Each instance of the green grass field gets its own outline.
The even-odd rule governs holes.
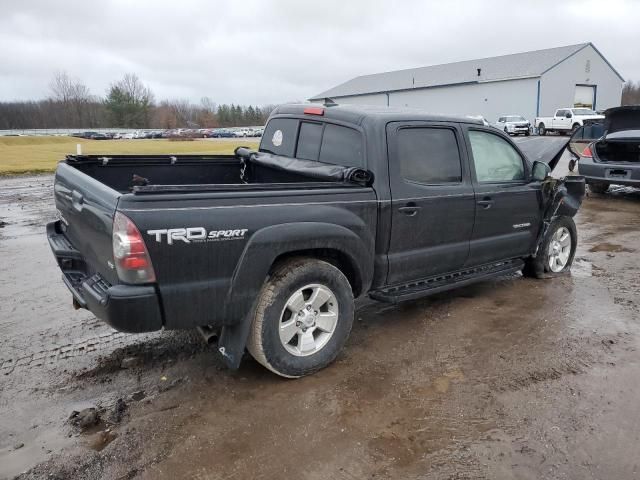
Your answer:
[[[8,137],[0,136],[0,175],[51,172],[55,170],[57,163],[67,155],[76,153],[76,144],[82,144],[82,154],[231,154],[236,147],[240,145],[257,148],[258,142],[254,139],[220,139],[184,141],[170,141],[162,139],[146,140],[88,140],[69,137]]]

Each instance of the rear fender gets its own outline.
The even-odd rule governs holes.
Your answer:
[[[248,243],[239,261],[229,289],[226,304],[226,317],[241,320],[223,327],[218,344],[218,348],[225,363],[231,368],[238,368],[244,351],[251,324],[255,303],[266,278],[275,260],[282,255],[298,251],[318,249],[329,249],[338,251],[347,258],[353,267],[357,269],[356,273],[361,283],[361,291],[367,291],[371,283],[373,272],[373,238],[369,245],[348,228],[339,225],[314,222],[283,224],[267,227],[255,233]]]

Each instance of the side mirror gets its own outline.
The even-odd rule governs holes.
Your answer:
[[[539,161],[534,161],[532,171],[532,176],[534,180],[539,181],[543,181],[551,174],[551,169],[549,165],[543,162]]]
[[[572,118],[572,116],[571,112],[567,112],[565,116],[567,118]]]

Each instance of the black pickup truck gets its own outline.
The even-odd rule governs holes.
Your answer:
[[[228,156],[69,156],[57,167],[54,192],[59,219],[47,226],[48,239],[77,308],[87,308],[120,331],[137,332],[198,327],[206,335],[216,335],[219,353],[229,366],[236,369],[246,348],[260,364],[285,377],[300,377],[332,363],[347,340],[354,317],[354,298],[366,295],[383,302],[409,300],[515,271],[541,278],[561,274],[570,268],[578,239],[573,218],[584,196],[584,181],[580,176],[557,180],[548,175],[566,145],[524,154],[508,136],[473,119],[433,116],[418,110],[365,107],[288,105],[277,108],[267,123],[258,152],[242,148]]]

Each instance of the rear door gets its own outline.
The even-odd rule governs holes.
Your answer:
[[[410,122],[392,122],[387,127],[390,184],[392,200],[392,225],[388,252],[389,268],[387,283],[391,285],[404,283],[461,268],[467,260],[475,212],[474,192],[471,184],[462,131],[456,123]]]
[[[467,128],[467,137],[476,205],[474,226],[470,244],[470,252],[467,266],[473,266],[528,255],[534,245],[540,223],[540,212],[538,196],[541,183],[530,181],[529,166],[520,152],[509,139],[494,130],[474,126]]]

